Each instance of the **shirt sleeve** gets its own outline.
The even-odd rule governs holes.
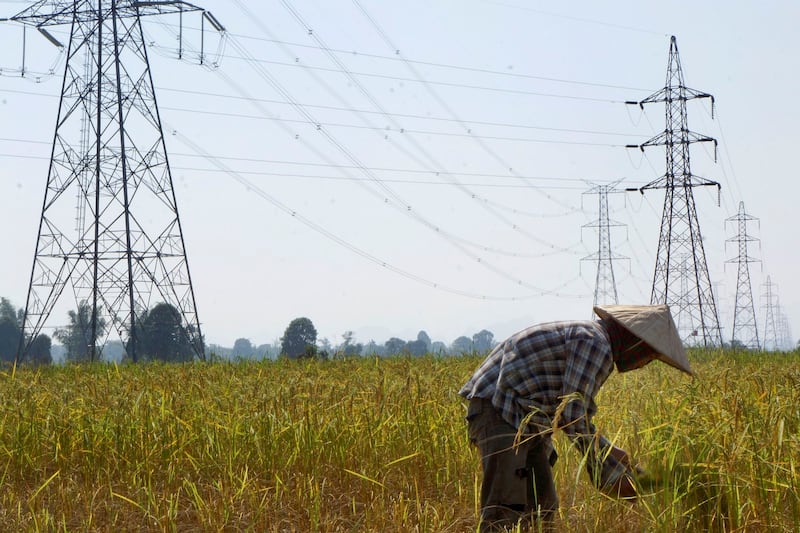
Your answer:
[[[601,488],[614,484],[620,477],[629,473],[629,469],[610,454],[611,445],[609,441],[597,433],[591,419],[597,410],[594,398],[613,368],[611,348],[607,341],[588,336],[567,341],[567,360],[562,389],[562,409],[558,424],[585,458],[587,471],[597,487]]]

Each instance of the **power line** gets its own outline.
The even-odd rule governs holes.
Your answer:
[[[461,126],[466,128],[466,124],[458,116],[448,103],[432,88],[430,83],[422,76],[412,64],[405,62],[406,66],[413,74],[415,78],[423,84],[427,90],[440,106],[448,112]],[[354,3],[384,41],[390,49],[396,50],[397,55],[401,55],[398,48],[383,29],[358,0],[353,0]],[[473,136],[473,138],[482,150],[488,154],[504,168],[509,168],[511,173],[517,175],[511,169],[511,165],[495,151],[480,139]],[[541,193],[548,199],[555,202],[563,207],[567,207],[562,204],[546,193]]]
[[[570,128],[564,128],[464,119],[458,119],[421,115],[385,112],[363,109],[314,104],[302,103],[306,108],[349,112],[356,114],[373,114],[391,117],[416,119],[450,123],[507,128],[514,129],[525,129],[563,133],[571,133],[591,135],[623,137],[629,138],[632,134],[628,133]],[[241,101],[256,102],[292,106],[290,102],[279,100],[263,98],[254,98],[203,91],[172,88],[159,86],[155,88],[160,92],[172,92],[176,93],[230,99]],[[0,89],[0,92],[46,97],[57,98],[57,95],[28,91],[22,91],[10,89]],[[493,138],[474,135],[468,127],[468,134],[456,134],[440,132],[405,130],[406,133],[436,134],[443,135],[457,135],[484,138]],[[582,144],[615,147],[622,147],[623,145],[600,143],[568,142],[553,140],[554,144]],[[534,139],[509,138],[505,140],[514,140],[545,143],[551,141],[546,139]],[[197,113],[203,113],[204,111],[193,109],[169,108],[173,110]],[[220,112],[219,115],[241,118],[241,115]],[[344,124],[336,124],[343,127],[366,128],[363,126]],[[262,117],[274,120],[282,120],[277,117]],[[245,118],[260,118],[247,115]],[[377,126],[373,129],[386,130]]]
[[[532,91],[499,87],[442,81],[428,81],[426,83],[439,86],[458,88],[473,90],[549,98],[611,104],[624,104],[624,100],[574,95],[551,92]],[[309,65],[301,62],[287,62],[255,58],[249,59],[245,55],[237,56],[222,53],[222,58],[275,65],[283,67],[309,69],[322,72],[330,72],[340,74],[345,72],[335,68]],[[413,82],[420,83],[417,79],[368,72],[352,71],[355,76],[403,82]]]
[[[539,242],[543,242],[542,240],[537,238],[536,240]],[[488,249],[488,247],[480,247],[483,249]],[[553,248],[552,244],[551,246],[550,244],[551,248]]]
[[[485,121],[468,119],[456,119],[436,116],[401,113],[335,106],[303,103],[307,108],[349,112],[357,114],[373,114],[392,117],[405,118],[452,123],[456,123],[460,125],[466,124],[517,129],[527,129],[565,133],[574,133],[592,135],[600,135],[626,137],[630,137],[630,133],[613,132],[572,128],[563,128],[514,123]],[[251,100],[240,96],[164,87],[158,87],[158,91],[163,91],[216,97],[239,100]],[[285,105],[292,105],[285,101],[261,98],[252,98],[258,102]]]
[[[327,128],[321,126],[308,110],[302,107],[282,85],[267,71],[257,62],[250,63],[260,76],[288,101],[292,103],[294,109],[311,124],[315,124],[318,132],[363,173],[369,177],[377,185],[395,200],[390,203],[385,198],[385,202],[404,212],[409,216],[459,247],[467,241],[445,232],[440,228],[418,213],[383,182],[371,173],[368,168],[359,161],[355,154],[330,133]],[[553,250],[559,250],[570,253],[567,249],[547,242],[538,236],[524,230],[506,219],[504,221],[515,231]],[[249,55],[249,53],[237,40],[233,39],[232,43],[242,54]],[[237,4],[247,15],[249,11],[237,0]],[[232,85],[236,85],[229,77],[226,81]],[[381,106],[370,97],[379,110]],[[360,87],[359,81],[352,78],[356,85]],[[361,88],[365,95],[369,97],[369,93]],[[467,191],[474,199],[474,193]],[[239,89],[242,94],[246,94],[240,87]],[[495,214],[499,218],[503,219],[501,215]],[[288,5],[286,9],[292,9]],[[464,190],[463,186],[458,187]],[[444,171],[442,175],[447,175]],[[457,182],[453,183],[458,186]]]
[[[230,161],[324,168],[353,170],[359,168],[351,165],[256,158],[214,155],[215,158],[224,161]],[[347,181],[370,181],[370,178],[350,176],[328,176],[294,173],[239,171],[245,174],[314,178]],[[377,167],[365,167],[372,171],[405,174],[414,174],[429,175],[435,177],[441,174],[435,171],[420,169]],[[493,178],[520,181],[520,177],[482,172],[452,172],[453,175],[482,178]],[[536,180],[585,184],[587,179],[582,178],[535,176],[522,176],[526,180]],[[452,182],[446,181],[406,180],[385,178],[381,181],[403,184],[435,185],[452,186]],[[527,189],[531,187],[528,183],[465,183],[470,186],[496,188],[518,188]],[[15,138],[0,138],[0,142],[35,144],[49,146],[50,142]],[[0,153],[2,157],[29,159],[49,160],[49,157],[14,153]],[[515,213],[526,216],[553,217],[574,214],[574,210],[562,213],[543,214],[519,211]],[[539,185],[535,187],[551,190],[585,190],[584,186],[571,187],[564,185],[559,186],[549,185]],[[196,154],[181,152],[171,152],[171,156],[192,158],[203,157]],[[193,167],[182,167],[174,166],[175,169],[216,172],[216,169]]]
[[[246,187],[247,189],[298,221],[336,243],[363,258],[403,277],[441,291],[481,300],[506,301],[520,301],[549,295],[572,298],[583,298],[584,294],[571,294],[558,292],[579,277],[571,279],[552,289],[541,289],[518,280],[515,284],[537,292],[520,296],[492,296],[454,288],[412,273],[396,266],[369,253],[347,241],[288,206],[218,160],[203,150],[200,146],[181,134],[176,133],[177,139],[202,156],[224,173]]]
[[[361,51],[353,49],[327,48],[317,45],[264,37],[228,32],[229,36],[242,40],[250,40],[319,51],[326,50],[343,56],[354,57],[361,57],[392,62],[400,62],[459,71],[484,74],[521,79],[525,79],[564,84],[600,88],[633,91],[649,92],[650,89],[625,85],[560,78],[468,66],[401,57],[400,49],[394,50],[395,55],[391,56]],[[175,27],[167,23],[159,23],[164,27]],[[234,56],[224,56],[234,59],[242,59]],[[164,46],[158,48],[171,50]],[[297,63],[300,59],[295,57]]]
[[[362,57],[427,66],[461,71],[494,75],[521,79],[525,79],[591,87],[615,89],[630,91],[636,91],[649,92],[649,89],[607,83],[582,81],[513,72],[504,71],[429,61],[400,58],[399,48],[394,56],[389,56],[361,51],[330,48],[330,51],[341,55]],[[261,41],[307,49],[322,50],[323,47],[307,44],[240,34],[230,34],[240,39]]]
[[[494,273],[511,281],[519,286],[539,291],[539,288],[513,276],[498,267],[469,251],[466,247],[475,247],[482,250],[493,249],[489,246],[478,245],[467,239],[462,238],[446,231],[418,213],[395,192],[379,179],[343,144],[337,139],[324,127],[319,126],[315,129],[333,146],[367,177],[389,196],[383,199],[385,203],[392,206],[413,219],[446,240],[463,254],[475,261]],[[298,113],[306,119],[309,124],[318,124],[318,122],[308,110],[302,107],[279,81],[258,63],[254,61],[251,65],[258,75],[284,98],[289,101]],[[544,245],[553,251],[572,253],[569,249],[549,243],[538,237],[520,229],[521,233]],[[229,84],[237,89],[243,96],[249,96],[247,92],[226,75],[218,71],[216,72]],[[231,39],[232,45],[244,55],[250,54],[236,39]],[[316,151],[321,158],[326,159],[324,155]],[[374,195],[375,191],[368,189]],[[254,105],[259,106],[255,101]]]
[[[375,126],[365,126],[354,124],[326,122],[318,121],[313,126],[324,126],[334,128],[344,128],[368,130],[374,131],[384,134],[390,133],[403,134],[433,135],[437,136],[454,137],[500,141],[572,145],[620,148],[624,148],[625,144],[616,144],[542,139],[478,135],[471,132],[463,133],[413,129],[409,128],[395,128]],[[308,120],[286,118],[274,116],[267,117],[218,111],[214,111],[162,106],[164,110],[226,117],[239,119],[266,120],[300,124],[309,124]],[[443,169],[441,173],[447,173]]]
[[[465,246],[486,250],[493,247],[477,244],[469,240],[445,231],[418,213],[358,160],[355,155],[330,134],[325,128],[320,127],[316,129],[347,158],[361,172],[373,183],[377,184],[389,196],[381,198],[384,203],[396,209],[415,220],[449,242],[467,256],[482,264],[487,268],[501,275],[525,285],[520,280],[516,280],[501,270],[465,249]],[[283,94],[286,98],[291,99],[291,95],[266,71],[259,72],[268,83],[272,84],[274,88]],[[573,252],[567,248],[553,245],[534,235],[524,233],[529,237],[545,246],[552,251]],[[247,93],[233,81],[222,73],[218,71],[218,74],[243,94]],[[310,123],[315,123],[314,118],[305,110],[300,107],[296,110],[308,118]],[[323,161],[328,159],[316,149],[310,147]],[[378,192],[371,189],[366,189],[371,193],[380,196]],[[512,255],[517,252],[508,252],[504,255]],[[234,46],[240,46],[233,40]]]

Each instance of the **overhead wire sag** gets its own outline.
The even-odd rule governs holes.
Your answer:
[[[499,219],[504,221],[511,229],[552,250],[567,253],[577,253],[573,251],[547,242],[510,221],[503,215],[489,205],[483,203],[483,207]],[[404,129],[385,113],[382,107],[353,74],[335,57],[331,57],[332,61],[339,66],[339,72],[344,73],[351,81],[373,105],[377,109],[394,123],[398,130]],[[288,2],[281,0],[284,6],[295,19],[315,40],[321,47],[327,48],[321,38],[311,30],[301,17]],[[426,158],[434,167],[439,174],[448,177],[450,176],[435,159],[409,135],[407,138]],[[455,186],[473,199],[479,198],[480,196],[460,185],[457,180],[453,179]],[[239,0],[234,1],[244,13],[252,19],[257,19]],[[417,214],[413,217],[429,226],[437,232],[441,232],[440,228],[432,226],[429,222]],[[334,144],[337,143],[324,128],[320,132],[331,139]],[[461,239],[460,243],[470,246],[470,241]],[[247,53],[243,47],[237,43],[241,53]],[[356,157],[351,154],[347,156],[354,162]],[[367,169],[360,164],[356,165],[363,171]],[[478,247],[483,250],[491,248],[483,245]],[[420,161],[414,156],[404,151],[408,156]],[[385,184],[378,183],[380,187],[386,190]],[[503,255],[517,255],[516,251]],[[396,197],[394,191],[388,191],[392,195]],[[411,213],[412,209],[408,206],[407,212]],[[399,149],[403,151],[402,147],[395,145]]]
[[[433,281],[400,268],[369,253],[342,238],[288,206],[218,160],[193,141],[175,130],[174,136],[185,145],[203,157],[220,170],[277,208],[308,227],[352,252],[369,261],[411,280],[441,291],[480,300],[505,301],[520,301],[549,295],[565,297],[581,298],[585,295],[575,295],[560,293],[558,290],[572,283],[576,278],[571,279],[552,290],[541,290],[534,294],[507,296],[491,296],[458,289]]]
[[[470,137],[474,139],[484,152],[488,154],[504,168],[509,169],[509,173],[518,177],[517,173],[510,169],[514,168],[497,153],[475,136],[471,134],[471,130],[464,122],[438,93],[432,89],[428,81],[424,79],[412,64],[405,62],[406,66],[412,73],[416,80],[423,84],[429,93],[446,112],[458,123],[468,131],[470,132]],[[358,0],[352,1],[374,28],[381,38],[389,48],[395,50],[398,56],[403,57],[399,49],[386,33],[383,29]],[[564,204],[552,196],[537,190],[533,184],[533,189],[560,206],[574,212],[580,212],[581,210]]]

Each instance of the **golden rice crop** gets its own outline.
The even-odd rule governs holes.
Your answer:
[[[458,388],[480,362],[480,357],[448,358],[413,358],[148,365],[97,365],[8,370],[0,378],[0,529],[7,531],[307,531],[462,532],[476,529],[476,491],[481,476],[477,456],[467,442]],[[658,363],[636,372],[612,376],[599,397],[596,425],[638,459],[647,472],[641,479],[642,496],[636,504],[613,501],[593,489],[579,468],[580,459],[562,436],[555,439],[560,457],[555,474],[561,497],[561,526],[567,531],[797,531],[800,527],[800,358],[796,355],[735,356],[729,353],[693,354],[698,376],[694,381]]]

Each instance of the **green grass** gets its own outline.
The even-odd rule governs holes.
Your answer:
[[[0,375],[0,531],[384,531],[473,531],[476,527],[476,490],[481,479],[477,455],[468,445],[458,389],[480,362],[480,358],[358,359],[322,362],[283,361],[258,363],[118,366],[102,365],[10,370]],[[648,470],[641,480],[642,496],[637,504],[613,501],[593,489],[578,465],[580,458],[563,436],[555,439],[560,456],[555,472],[561,498],[561,525],[567,531],[797,531],[800,527],[800,360],[797,355],[743,356],[710,352],[692,355],[698,376],[694,381],[659,363],[629,374],[613,375],[600,394],[596,424]]]

